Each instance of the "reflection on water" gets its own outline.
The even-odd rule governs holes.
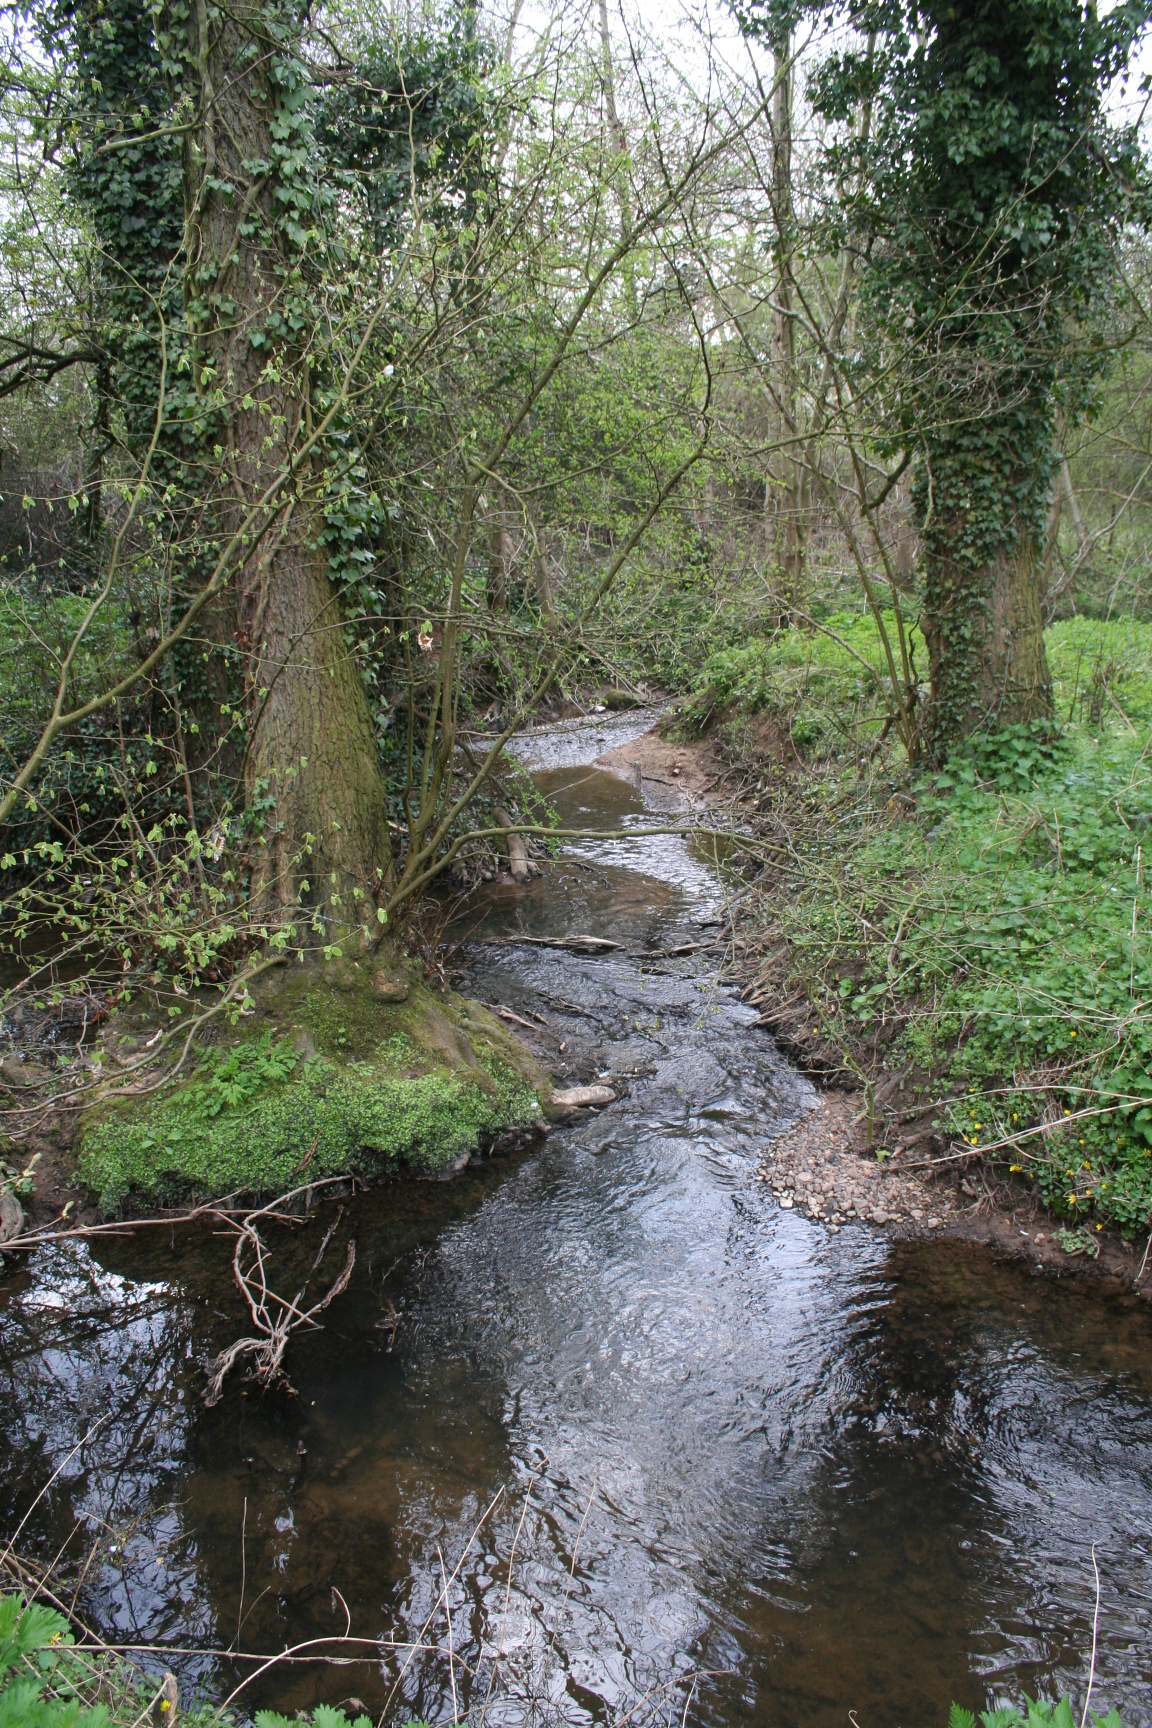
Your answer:
[[[216,1410],[202,1409],[203,1362],[242,1325],[222,1239],[143,1232],[87,1250],[50,1250],[0,1287],[0,1358],[5,1376],[0,1493],[7,1528],[98,1416],[105,1424],[64,1470],[29,1523],[30,1544],[48,1557],[81,1515],[80,1562],[100,1520],[115,1548],[91,1568],[83,1593],[88,1613],[127,1641],[222,1645],[264,1648],[344,1630],[342,1593],[359,1634],[414,1638],[435,1606],[440,1551],[450,1572],[492,1497],[505,1490],[451,1587],[454,1650],[479,1669],[480,1698],[502,1630],[513,1689],[543,1720],[605,1722],[678,1668],[710,1669],[690,1712],[705,1723],[828,1724],[944,1721],[953,1695],[972,1705],[1009,1690],[1082,1686],[1091,1638],[1093,1541],[1104,1581],[1095,1700],[1119,1704],[1130,1727],[1152,1721],[1148,1620],[1152,1599],[1152,1316],[1129,1301],[1029,1274],[953,1244],[895,1244],[861,1226],[834,1236],[771,1203],[753,1181],[759,1148],[807,1103],[808,1091],[696,956],[669,960],[666,952],[716,916],[721,889],[679,840],[640,841],[639,871],[592,841],[557,866],[552,884],[495,900],[470,961],[473,993],[543,1018],[626,1090],[600,1117],[552,1137],[536,1157],[468,1172],[454,1184],[400,1184],[356,1201],[357,1271],[326,1332],[292,1343],[293,1400],[230,1392]],[[290,1711],[353,1693],[381,1711],[394,1662],[330,1671],[297,1668],[251,1699]],[[557,768],[545,783],[565,817],[613,827],[641,816],[629,787]],[[447,1663],[418,1657],[401,1688],[405,1702],[434,1721],[452,1718]],[[598,961],[514,943],[519,928],[617,935],[625,950]],[[308,1264],[333,1207],[317,1225],[272,1243],[284,1284]],[[233,1666],[204,1656],[185,1672],[220,1694]],[[498,1683],[493,1721],[523,1720],[526,1710]],[[457,1664],[462,1701],[477,1694]]]

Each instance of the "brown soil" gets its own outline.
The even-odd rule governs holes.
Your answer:
[[[655,729],[624,746],[605,753],[597,759],[595,765],[631,782],[652,806],[659,808],[670,803],[696,808],[712,807],[725,800],[722,782],[727,766],[709,740],[688,744],[671,743]]]
[[[759,1181],[769,1186],[783,1207],[796,1209],[834,1232],[852,1221],[882,1226],[898,1237],[945,1237],[984,1244],[1002,1258],[1023,1259],[1061,1273],[1087,1273],[1152,1298],[1152,1254],[1141,1273],[1145,1244],[1127,1243],[1111,1230],[1099,1232],[1097,1257],[1070,1256],[1054,1237],[1058,1224],[1038,1204],[1035,1196],[1011,1183],[992,1189],[977,1172],[944,1162],[933,1169],[915,1168],[929,1162],[919,1150],[912,1160],[898,1156],[881,1160],[867,1150],[862,1093],[822,1097],[815,1108],[774,1145],[757,1172]]]
[[[19,1144],[12,1142],[3,1154],[7,1163],[23,1171],[35,1160],[32,1173],[33,1192],[20,1200],[25,1218],[25,1228],[45,1229],[58,1222],[63,1229],[80,1225],[87,1226],[100,1221],[101,1216],[85,1186],[76,1180],[72,1150],[76,1112],[54,1110],[47,1113]]]

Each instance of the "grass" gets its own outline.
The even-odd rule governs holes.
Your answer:
[[[819,629],[786,628],[713,653],[705,664],[683,708],[681,726],[689,734],[699,733],[721,713],[737,720],[765,712],[780,720],[796,746],[811,760],[826,759],[874,738],[887,713],[881,691],[887,663],[875,625],[869,615],[836,611],[821,620]],[[926,668],[926,651],[918,630],[908,630],[909,651],[921,672]],[[895,649],[897,637],[895,616],[885,613],[885,626]]]
[[[1049,1207],[1076,1228],[1075,1242],[1092,1252],[1084,1227],[1114,1225],[1127,1235],[1152,1228],[1152,909],[1148,883],[1152,849],[1152,627],[1073,620],[1048,632],[1062,732],[1012,727],[966,745],[942,774],[909,782],[896,753],[875,764],[829,760],[808,780],[786,892],[758,900],[765,944],[773,939],[779,989],[804,992],[807,1013],[871,1086],[886,1069],[906,1072],[923,1103],[938,1099],[937,1128],[1032,1179]],[[813,649],[793,715],[823,739],[842,731],[861,694],[833,645]],[[758,702],[770,668],[796,667],[804,642],[777,639],[740,651],[741,680],[721,685],[737,708]]]

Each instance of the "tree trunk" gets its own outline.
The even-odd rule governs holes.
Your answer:
[[[926,604],[921,626],[928,646],[931,699],[928,721],[930,751],[938,761],[969,733],[998,725],[1051,717],[1052,687],[1044,643],[1039,573],[1034,542],[1023,524],[1015,550],[1000,549],[988,564],[975,570],[953,556],[928,551]]]
[[[287,294],[308,293],[288,226],[278,214],[301,195],[299,155],[291,188],[279,180],[277,162],[309,142],[291,49],[270,36],[266,11],[247,0],[221,14],[197,0],[185,18],[171,18],[167,35],[184,72],[179,94],[193,119],[184,136],[186,313],[194,344],[196,384],[208,414],[220,461],[218,521],[222,534],[233,532],[311,432],[310,374],[297,349],[278,335]],[[316,452],[300,468],[274,519],[237,574],[237,637],[249,657],[245,792],[249,816],[255,819],[251,889],[254,905],[271,918],[288,912],[300,897],[322,917],[328,941],[360,925],[372,941],[378,932],[376,909],[391,878],[383,779],[366,691],[346,639],[322,539],[323,512],[314,489],[321,456]]]
[[[623,127],[617,110],[613,59],[606,0],[599,0],[602,74],[608,139],[615,160],[613,174],[620,219],[621,239],[630,243],[633,231],[630,195],[625,168],[627,145]],[[625,296],[630,318],[635,320],[638,314],[634,255],[630,250],[622,266]]]
[[[509,566],[509,547],[504,515],[504,500],[499,488],[494,488],[489,518],[489,564],[486,588],[486,599],[489,610],[494,613],[503,613],[506,608],[507,575]]]
[[[778,235],[779,272],[772,291],[775,304],[775,389],[777,398],[783,479],[783,546],[780,559],[785,610],[803,605],[806,526],[805,474],[797,415],[796,365],[791,260],[794,214],[792,186],[792,134],[793,74],[790,39],[774,44],[774,87],[772,107],[772,168],[774,217]]]

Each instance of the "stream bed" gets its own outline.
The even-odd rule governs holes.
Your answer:
[[[245,1692],[239,1715],[270,1704],[287,1714],[355,1696],[378,1718],[478,1716],[501,1648],[489,1722],[614,1723],[651,1695],[637,1716],[772,1725],[944,1728],[953,1697],[972,1709],[1023,1691],[1083,1693],[1092,1645],[1094,1543],[1102,1582],[1093,1709],[1118,1705],[1127,1728],[1152,1725],[1152,1314],[1135,1300],[1010,1264],[953,1241],[896,1241],[865,1224],[832,1233],[776,1203],[755,1176],[762,1150],[814,1102],[812,1092],[716,976],[706,945],[723,912],[723,877],[683,839],[659,834],[618,843],[578,840],[530,887],[497,886],[458,921],[465,992],[533,1023],[552,1044],[557,1075],[610,1080],[622,1096],[524,1156],[491,1161],[447,1183],[397,1182],[347,1204],[359,1248],[353,1281],[319,1333],[293,1338],[287,1363],[295,1398],[230,1387],[219,1407],[203,1408],[204,1364],[241,1326],[224,1238],[156,1229],[86,1247],[46,1248],[0,1283],[0,1530],[9,1534],[56,1471],[20,1539],[39,1558],[92,1556],[80,1597],[90,1621],[117,1643],[179,1647],[183,1696],[222,1699],[246,1669],[219,1649],[269,1650],[340,1633],[437,1645],[412,1657],[394,1694],[399,1658],[376,1650],[350,1668],[284,1667]],[[639,828],[676,804],[674,788],[630,785],[590,764],[645,728],[644,715],[534,733],[521,754],[566,827]],[[285,1285],[309,1262],[334,1202],[291,1242],[273,1239]],[[614,938],[621,949],[594,959],[517,940],[580,933]],[[441,1557],[450,1582],[452,1662],[441,1608]]]

